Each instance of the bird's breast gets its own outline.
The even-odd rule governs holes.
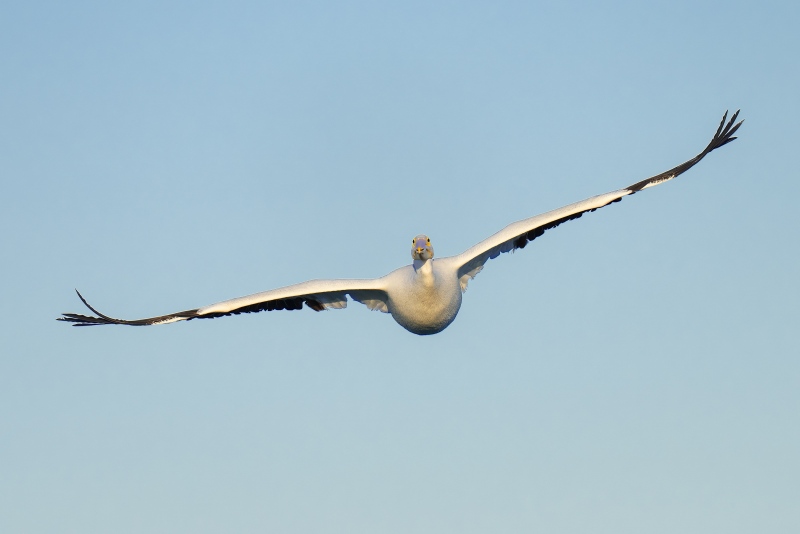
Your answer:
[[[457,277],[454,274],[438,271],[431,265],[428,270],[416,269],[412,266],[396,272],[399,276],[393,281],[389,296],[388,308],[396,322],[411,332],[420,335],[426,335],[438,333],[448,326],[455,318],[461,305],[461,292]]]

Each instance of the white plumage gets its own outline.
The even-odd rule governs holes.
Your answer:
[[[726,124],[727,111],[709,145],[694,158],[670,170],[622,189],[597,196],[511,224],[457,256],[436,258],[429,237],[420,234],[412,240],[412,263],[377,279],[333,280],[315,280],[221,302],[200,308],[139,320],[123,320],[111,318],[97,311],[78,293],[82,301],[96,316],[66,313],[57,320],[70,322],[77,326],[116,324],[140,326],[170,323],[179,321],[261,311],[302,309],[303,304],[317,311],[347,307],[347,296],[371,309],[391,314],[395,321],[412,333],[423,335],[438,333],[451,324],[459,311],[468,282],[480,272],[488,260],[515,249],[522,248],[548,230],[642,190],[673,179],[692,167],[710,152],[737,138],[732,136],[744,121],[736,122],[738,110]]]

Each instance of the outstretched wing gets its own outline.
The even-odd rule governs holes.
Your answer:
[[[134,320],[115,319],[101,313],[91,306],[76,289],[79,299],[97,316],[90,316],[72,313],[65,313],[56,320],[71,322],[75,326],[85,326],[115,324],[138,326],[156,325],[194,319],[215,318],[228,315],[278,310],[301,310],[304,304],[315,311],[346,308],[348,296],[372,309],[387,312],[387,296],[380,279],[367,279],[365,280],[315,280],[217,303],[200,308],[149,318]]]
[[[706,148],[695,157],[667,171],[622,189],[597,196],[527,219],[513,223],[459,255],[449,259],[457,264],[462,290],[466,290],[468,281],[480,272],[487,260],[495,258],[502,253],[523,248],[531,241],[541,236],[546,231],[556,227],[565,222],[579,218],[586,213],[619,201],[626,196],[673,179],[691,168],[710,152],[736,139],[733,135],[739,128],[743,121],[735,122],[740,111],[737,111],[726,124],[727,110],[713,138]]]

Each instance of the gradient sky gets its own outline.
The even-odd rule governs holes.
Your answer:
[[[0,531],[5,533],[262,532],[353,533],[528,532],[691,533],[798,532],[800,528],[800,384],[797,124],[800,117],[800,5],[796,2],[672,2],[292,2],[5,2],[0,9],[0,212],[4,287],[0,310]],[[147,328],[73,328],[53,320],[62,312],[82,312],[74,287],[106,314],[131,319],[176,311],[315,278],[378,277],[408,262],[410,237],[430,234],[438,257],[456,254],[511,222],[624,186],[672,167],[703,150],[725,109],[740,109],[745,120],[737,141],[715,152],[684,176],[553,230],[524,250],[492,261],[470,286],[458,319],[443,333],[423,338],[407,333],[389,317],[353,303],[346,311],[265,313]]]

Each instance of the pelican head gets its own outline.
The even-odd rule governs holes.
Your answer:
[[[420,234],[415,237],[412,241],[412,246],[411,255],[414,260],[428,260],[433,258],[434,252],[430,239],[426,235]]]

